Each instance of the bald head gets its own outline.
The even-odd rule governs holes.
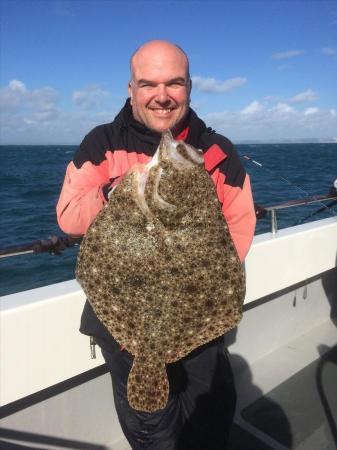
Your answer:
[[[130,96],[133,115],[135,119],[150,129],[161,133],[168,129],[178,133],[189,109],[191,84],[188,59],[184,51],[176,45],[164,40],[154,40],[143,45],[135,51],[130,60],[131,78],[128,88]]]
[[[186,69],[186,77],[188,81],[190,79],[189,66],[189,61],[187,55],[181,47],[168,41],[162,40],[153,40],[148,42],[137,48],[131,56],[130,61],[130,67],[131,79],[133,79],[135,70],[138,64],[153,64],[157,58],[158,62],[165,60],[175,60],[179,63],[184,65]]]

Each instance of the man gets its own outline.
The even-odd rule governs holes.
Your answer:
[[[188,59],[183,50],[168,41],[150,41],[136,50],[131,59],[131,79],[128,86],[130,98],[112,123],[98,126],[85,137],[68,168],[57,208],[59,225],[67,234],[84,235],[92,221],[106,202],[113,188],[132,165],[149,161],[156,151],[163,131],[170,129],[176,139],[182,140],[204,151],[205,167],[213,179],[231,235],[241,261],[246,256],[252,240],[255,226],[255,216],[249,180],[230,141],[214,132],[203,123],[189,107],[191,87]],[[116,342],[97,318],[88,302],[86,302],[81,321],[80,332],[95,337],[111,372],[116,410],[123,430],[133,449],[172,450],[224,450],[229,428],[233,417],[236,397],[231,369],[222,338],[217,339],[197,349],[185,358],[167,367],[170,384],[170,394],[167,408],[153,413],[146,413],[134,410],[129,406],[126,396],[126,383],[132,364],[132,356],[125,350],[121,350]]]

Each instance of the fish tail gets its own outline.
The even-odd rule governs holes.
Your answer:
[[[128,400],[131,407],[137,410],[148,412],[153,412],[164,408],[167,403],[169,392],[169,385],[164,360],[159,366],[156,360],[154,364],[154,359],[150,355],[146,357],[142,356],[134,358],[133,365],[128,379],[127,392]]]

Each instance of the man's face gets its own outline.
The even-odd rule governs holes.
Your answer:
[[[189,107],[191,84],[188,76],[187,63],[186,59],[183,54],[176,49],[165,48],[159,49],[145,49],[134,56],[132,64],[132,79],[129,85],[129,94],[131,98],[132,109],[134,118],[150,129],[160,133],[168,129],[175,130],[176,127],[186,115]]]

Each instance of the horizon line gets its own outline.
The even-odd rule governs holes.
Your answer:
[[[337,144],[337,139],[324,139],[312,138],[312,140],[308,139],[293,139],[295,140],[290,139],[280,140],[266,140],[260,139],[252,140],[246,139],[248,140],[235,141],[231,139],[231,142],[235,145],[263,144],[319,144],[323,143],[328,144]],[[0,141],[0,146],[79,146],[80,143],[21,143],[1,143]]]

